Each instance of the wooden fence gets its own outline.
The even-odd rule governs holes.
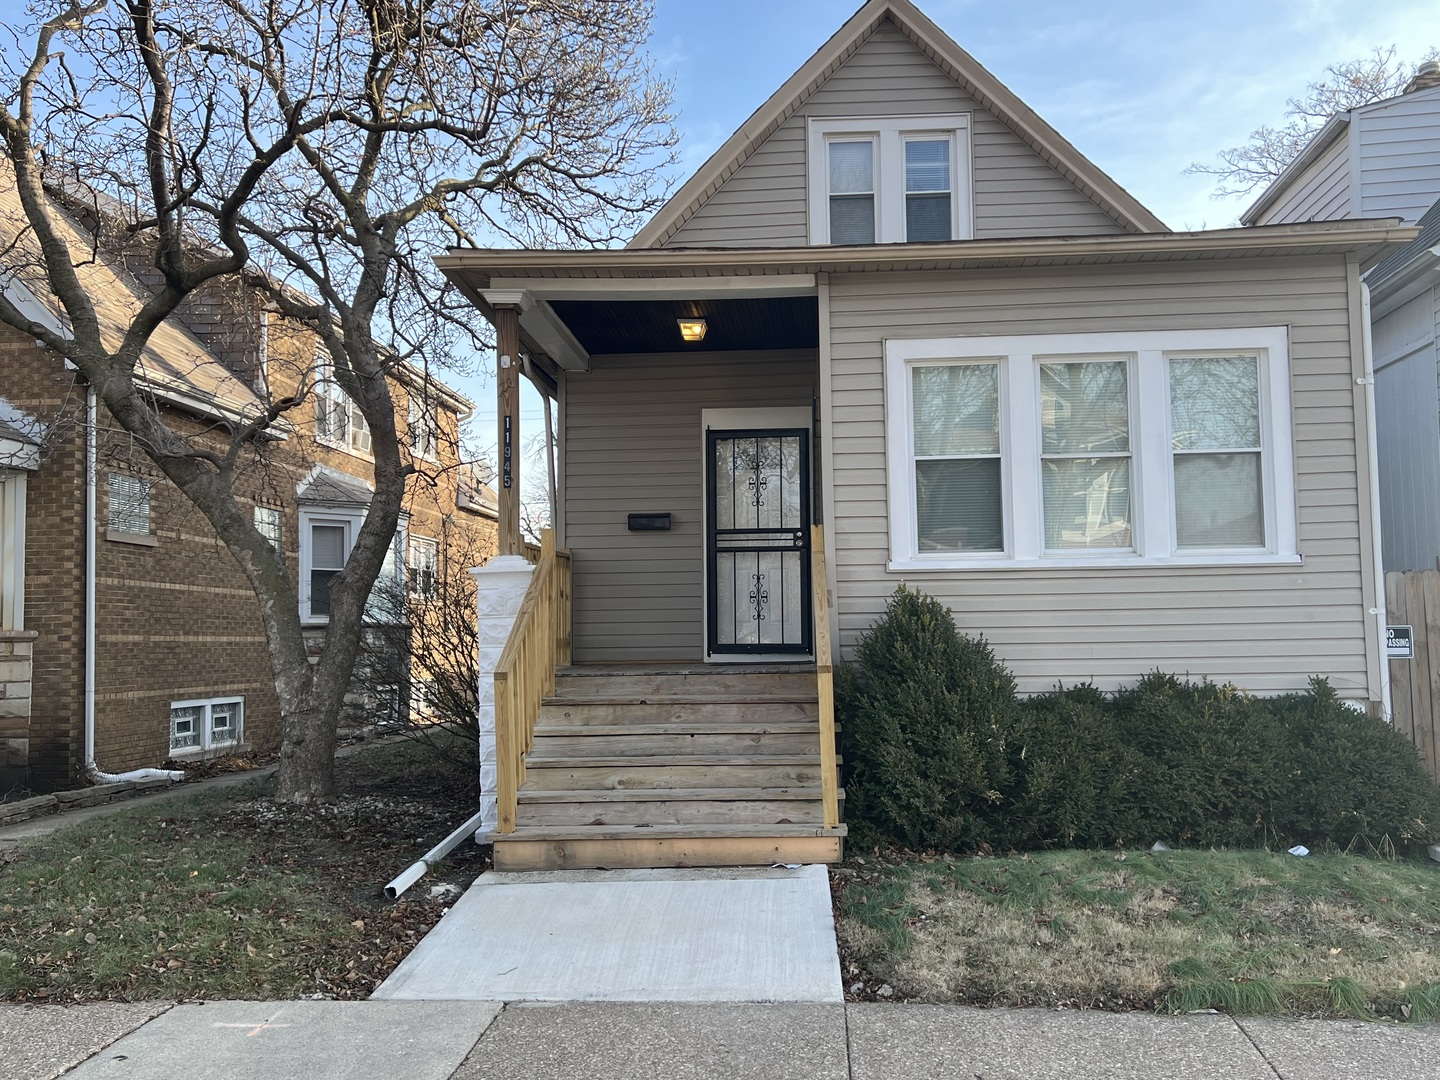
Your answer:
[[[1389,660],[1389,666],[1394,726],[1415,744],[1428,771],[1440,780],[1440,570],[1386,572],[1385,585],[1388,624],[1413,626],[1413,658]]]

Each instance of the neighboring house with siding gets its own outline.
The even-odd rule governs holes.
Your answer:
[[[1378,712],[1383,699],[1375,521],[1370,511],[1371,440],[1362,375],[1360,272],[1414,234],[1390,219],[1174,233],[905,0],[871,0],[745,122],[623,251],[452,250],[439,264],[493,322],[518,317],[520,346],[559,400],[559,543],[573,563],[573,659],[578,663],[718,665],[746,659],[809,661],[816,634],[807,602],[809,522],[823,521],[834,629],[847,656],[901,583],[941,598],[965,633],[983,634],[1026,692],[1085,681],[1114,688],[1157,668],[1271,694],[1303,689],[1312,675],[1326,675],[1344,699]],[[545,838],[529,813],[522,787],[518,836]],[[529,762],[526,777],[559,760],[557,748]],[[699,320],[704,339],[682,341],[683,323]]]
[[[1386,571],[1435,569],[1440,558],[1440,371],[1437,367],[1436,333],[1440,325],[1440,62],[1424,63],[1403,94],[1332,117],[1292,164],[1241,217],[1246,225],[1393,216],[1420,229],[1419,236],[1369,271],[1364,278],[1369,294],[1375,376],[1383,561]]]
[[[0,326],[0,510],[0,615],[0,669],[30,664],[24,708],[8,676],[0,711],[0,795],[18,786],[44,790],[81,783],[87,771],[86,710],[93,710],[93,763],[112,773],[277,743],[280,714],[254,592],[206,520],[100,408],[88,409],[87,386],[63,359],[8,326]],[[315,387],[275,434],[246,451],[236,488],[259,528],[280,547],[297,582],[304,623],[319,641],[326,619],[323,585],[343,561],[369,500],[371,460],[363,419],[323,376],[313,333],[265,312],[254,291],[231,283],[209,287],[156,329],[144,354],[141,382],[175,430],[217,450],[229,445],[228,425],[259,410],[265,399]],[[462,497],[458,426],[471,404],[437,381],[404,369],[396,377],[395,398],[406,419],[401,428],[417,467],[386,576],[399,588],[429,589],[438,573],[468,576],[468,557],[493,550],[494,512],[473,496]],[[3,284],[7,297],[38,320],[63,328],[62,310],[41,276],[9,173],[0,182],[0,236],[6,253]],[[97,305],[107,340],[116,342],[143,300],[143,283],[116,258],[91,258],[88,230],[68,214],[61,217],[81,276]],[[408,687],[394,686],[394,701],[376,701],[372,685],[350,699],[352,719],[362,722],[408,707]],[[376,626],[372,639],[394,641],[394,632]]]

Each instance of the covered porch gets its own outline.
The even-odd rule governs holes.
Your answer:
[[[832,604],[823,524],[819,281],[814,274],[574,276],[523,265],[479,269],[441,263],[496,328],[501,554],[519,556],[519,377],[530,379],[556,417],[552,526],[511,628],[494,638],[494,769],[496,866],[510,869],[732,865],[836,861],[842,837],[831,687]]]

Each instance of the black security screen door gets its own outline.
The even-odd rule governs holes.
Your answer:
[[[810,475],[807,429],[781,430],[707,430],[708,569],[707,644],[708,654],[781,653],[808,654],[811,650]]]

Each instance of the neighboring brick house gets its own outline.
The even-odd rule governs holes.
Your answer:
[[[17,786],[45,790],[80,783],[90,762],[111,773],[278,741],[279,712],[256,599],[246,578],[204,518],[102,409],[88,408],[85,380],[37,342],[0,323],[0,685],[0,796]],[[227,423],[264,398],[310,387],[311,402],[289,414],[284,432],[249,449],[236,486],[262,532],[274,537],[297,580],[303,619],[320,637],[327,600],[318,590],[343,563],[369,496],[369,435],[362,418],[318,367],[315,335],[264,311],[255,292],[232,285],[196,297],[154,333],[144,359],[144,381],[172,426],[201,442],[228,445]],[[470,402],[435,380],[402,368],[394,393],[416,468],[387,574],[398,589],[427,590],[440,574],[466,575],[470,558],[486,557],[494,545],[493,503],[462,487],[458,424],[470,413]],[[60,309],[24,258],[22,220],[11,181],[0,193],[0,248],[8,252],[0,286],[21,309],[59,327]],[[107,261],[77,258],[78,269],[99,305],[107,336],[117,338],[144,288],[133,275]],[[87,459],[94,454],[92,570],[87,574]],[[351,703],[367,715],[398,706],[361,697]],[[89,253],[83,231],[67,220],[72,244]],[[86,707],[93,707],[94,747],[86,747]],[[21,668],[34,648],[28,699]],[[409,687],[396,686],[399,708],[404,709]]]

